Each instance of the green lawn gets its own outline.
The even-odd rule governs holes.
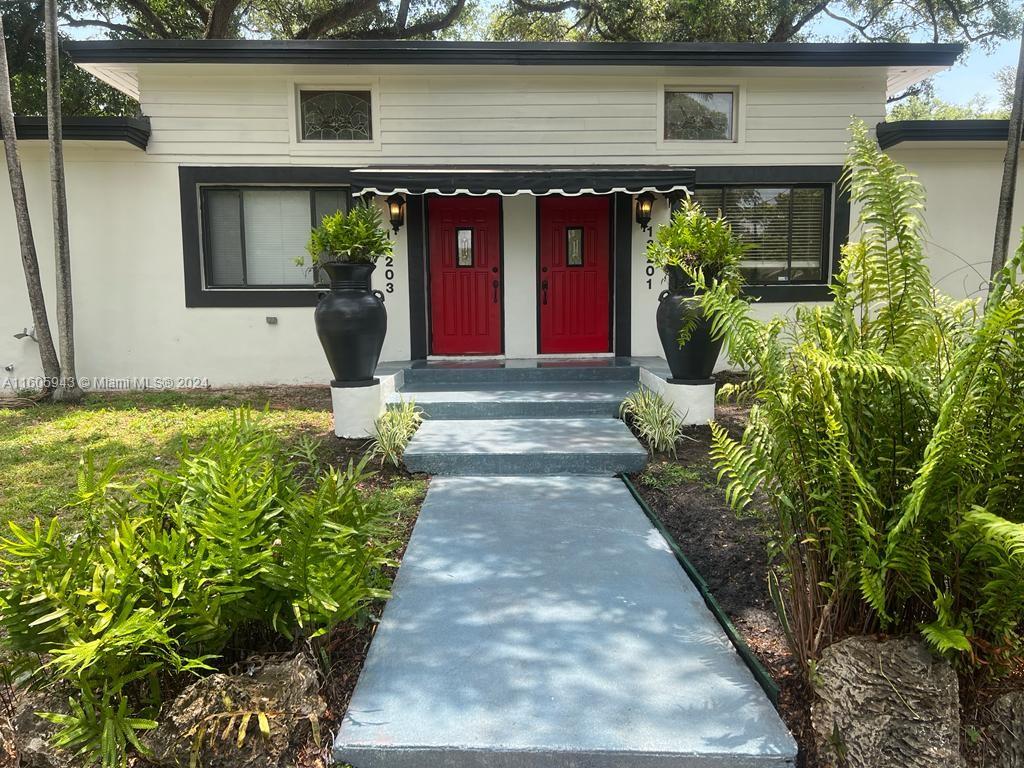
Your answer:
[[[359,451],[359,444],[335,439],[331,432],[330,397],[326,387],[279,387],[242,390],[107,394],[90,394],[82,405],[45,404],[29,408],[0,409],[0,529],[3,536],[8,519],[24,523],[36,516],[48,517],[58,509],[70,523],[74,520],[75,509],[64,508],[74,497],[79,462],[88,453],[98,467],[114,459],[121,463],[120,477],[130,482],[150,467],[175,465],[175,454],[182,441],[199,441],[213,427],[231,419],[233,410],[243,405],[266,412],[265,421],[289,443],[308,436],[320,441],[323,454],[343,463]],[[385,483],[373,482],[374,492],[384,494],[397,509],[417,502],[425,487],[422,481],[393,475]]]

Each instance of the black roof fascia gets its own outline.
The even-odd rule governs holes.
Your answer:
[[[1007,141],[1009,134],[1009,121],[1004,119],[968,119],[964,120],[914,120],[877,123],[876,134],[880,148],[885,149],[903,142],[930,141]]]
[[[240,40],[119,40],[115,41],[68,41],[65,46],[75,63],[228,63],[373,64],[424,65],[428,64],[493,65],[738,66],[839,67],[904,66],[950,66],[964,50],[961,44],[847,43],[567,43],[439,41]]]
[[[150,136],[150,128],[149,119],[143,118],[108,117],[70,117],[62,119],[62,136],[66,140],[123,141],[145,150]],[[47,122],[45,117],[33,117],[15,116],[15,127],[17,138],[23,140],[44,140],[48,138]]]

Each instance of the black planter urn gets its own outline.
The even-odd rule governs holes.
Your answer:
[[[374,374],[381,352],[387,329],[387,316],[381,292],[370,290],[370,279],[376,265],[369,263],[324,262],[320,265],[330,277],[330,289],[320,300],[315,309],[315,324],[319,338],[334,376],[333,386],[349,387],[370,385],[375,381]]]
[[[658,332],[672,376],[672,383],[704,383],[711,377],[724,340],[713,340],[710,331],[710,321],[705,317],[698,298],[694,297],[692,283],[680,267],[665,267],[669,280],[669,288],[660,295],[656,318]],[[679,336],[684,324],[693,323],[687,342],[680,347]]]

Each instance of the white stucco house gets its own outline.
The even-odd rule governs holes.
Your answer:
[[[853,116],[873,126],[884,121],[886,97],[953,64],[961,48],[937,44],[566,44],[300,41],[102,41],[69,44],[74,63],[139,101],[141,119],[68,119],[65,130],[79,374],[96,379],[171,379],[213,385],[325,382],[331,377],[313,327],[312,312],[320,291],[310,271],[296,264],[314,220],[362,195],[402,203],[393,256],[377,266],[373,285],[385,295],[390,325],[381,360],[398,361],[436,357],[641,356],[661,354],[653,319],[662,282],[643,258],[649,232],[638,223],[638,203],[652,199],[651,224],[666,221],[673,196],[688,193],[723,211],[755,245],[746,273],[762,313],[788,312],[795,302],[826,301],[840,246],[850,235],[850,205],[837,185]],[[981,291],[989,259],[1006,125],[891,123],[878,129],[882,145],[921,176],[929,192],[930,255],[939,287],[959,297]],[[0,376],[21,382],[39,374],[38,351],[30,337],[13,338],[31,324],[10,197],[3,192],[0,204]],[[39,119],[20,119],[17,130],[46,288],[53,285],[45,125]]]

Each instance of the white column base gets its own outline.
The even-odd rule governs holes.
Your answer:
[[[371,385],[351,387],[331,386],[335,436],[342,438],[365,438],[374,435],[375,421],[383,409],[382,384],[376,380]]]
[[[715,381],[688,383],[675,383],[649,371],[645,368],[641,368],[640,383],[657,393],[672,405],[684,425],[705,425],[715,417]]]
[[[673,405],[683,424],[688,425],[705,425],[715,417],[715,383],[697,384],[675,384],[666,380],[662,395],[664,399]]]

